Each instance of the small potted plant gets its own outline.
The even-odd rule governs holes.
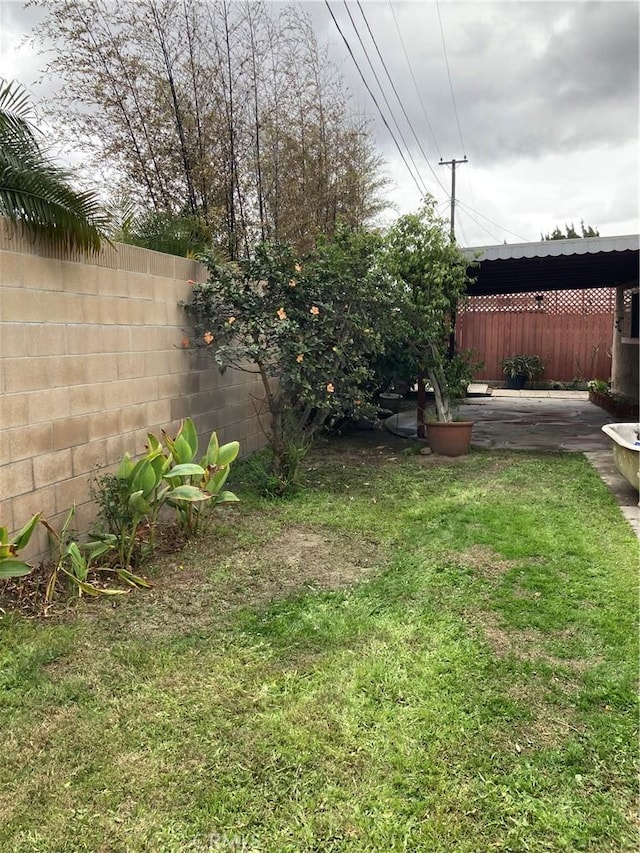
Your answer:
[[[537,355],[515,354],[500,360],[500,365],[507,378],[507,388],[514,390],[519,390],[523,388],[528,380],[533,380],[539,377],[544,371],[544,366],[541,358]]]

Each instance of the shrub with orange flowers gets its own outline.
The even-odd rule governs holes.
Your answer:
[[[272,491],[285,492],[295,485],[302,460],[320,430],[346,416],[368,413],[372,358],[381,351],[392,311],[388,300],[389,282],[382,259],[383,239],[377,233],[342,229],[330,241],[322,239],[306,257],[296,257],[288,246],[264,244],[257,247],[251,259],[228,264],[208,257],[209,280],[193,285],[191,300],[184,305],[194,329],[189,338],[192,347],[203,348],[222,370],[230,368],[254,372],[260,376],[264,392],[263,410],[269,414],[268,438],[271,446]],[[214,337],[207,345],[205,335]]]

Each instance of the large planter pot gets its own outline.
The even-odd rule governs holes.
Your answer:
[[[437,454],[449,456],[457,456],[467,454],[470,448],[473,422],[467,421],[455,421],[450,423],[440,422],[427,422],[427,440],[432,451]]]
[[[394,414],[399,413],[402,399],[402,395],[397,393],[386,392],[379,395],[380,405],[389,410]]]
[[[524,374],[518,374],[507,377],[507,388],[511,390],[522,390],[526,383],[528,377]]]

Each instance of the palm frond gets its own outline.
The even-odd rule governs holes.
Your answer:
[[[74,248],[94,252],[100,250],[101,240],[108,222],[95,193],[89,191],[79,192],[71,187],[71,173],[57,167],[46,158],[37,142],[29,118],[29,98],[17,84],[0,81],[0,213],[23,226],[56,247]]]

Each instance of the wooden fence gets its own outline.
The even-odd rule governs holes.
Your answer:
[[[576,379],[609,378],[611,373],[611,353],[615,300],[615,290],[610,288],[599,289],[471,297],[467,306],[460,312],[457,323],[457,343],[459,348],[476,350],[485,367],[475,378],[487,380],[505,379],[498,362],[503,358],[516,353],[540,355],[545,365],[544,379],[567,382]]]

